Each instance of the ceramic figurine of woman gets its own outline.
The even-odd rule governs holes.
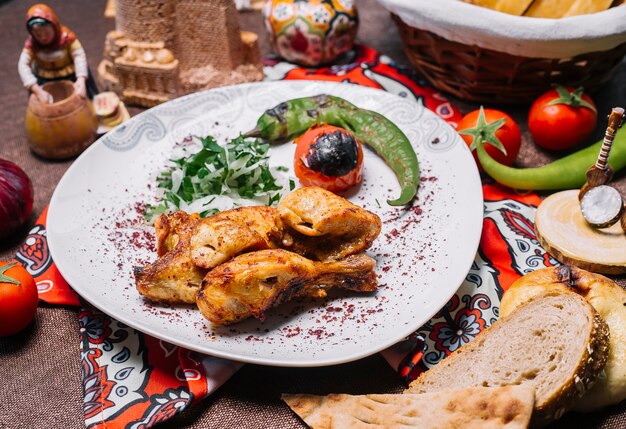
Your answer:
[[[51,102],[52,97],[40,86],[47,82],[57,80],[70,80],[74,82],[75,91],[79,96],[92,98],[97,92],[97,88],[93,79],[89,73],[85,51],[74,33],[68,28],[61,25],[55,12],[48,6],[44,4],[36,4],[27,11],[26,24],[29,34],[18,62],[18,71],[24,85],[27,89],[43,102]]]

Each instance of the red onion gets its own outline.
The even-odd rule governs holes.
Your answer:
[[[12,234],[27,221],[32,211],[33,201],[33,189],[31,181],[23,170],[15,164],[6,160],[0,159],[0,239],[6,238]]]

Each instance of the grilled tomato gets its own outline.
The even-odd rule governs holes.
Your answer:
[[[327,125],[312,127],[295,140],[296,147],[294,163],[295,174],[303,186],[318,186],[333,192],[342,191],[360,182],[362,178],[363,150],[362,145],[350,132],[338,127]]]

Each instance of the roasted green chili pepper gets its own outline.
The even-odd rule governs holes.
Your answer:
[[[485,172],[498,182],[512,188],[526,190],[551,190],[580,188],[586,181],[586,173],[590,166],[594,165],[603,142],[601,139],[600,141],[586,148],[541,167],[533,168],[515,168],[502,165],[489,156],[482,144],[477,147],[478,158]],[[614,172],[618,171],[626,166],[626,128],[617,132],[610,155],[609,164]]]
[[[295,99],[284,102],[265,112],[257,121],[257,127],[245,135],[265,138],[271,142],[283,141],[298,136],[315,124],[329,124],[347,129],[358,139],[372,148],[387,163],[397,176],[401,186],[401,194],[396,200],[387,200],[388,204],[396,206],[410,203],[415,196],[420,180],[418,160],[411,143],[403,132],[391,121],[377,112],[361,109],[341,98],[322,94],[317,96]]]

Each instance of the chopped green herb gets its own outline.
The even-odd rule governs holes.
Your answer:
[[[211,135],[203,138],[197,138],[176,148],[177,153],[170,160],[166,170],[160,173],[156,180],[159,193],[159,201],[155,204],[147,206],[145,216],[148,221],[152,221],[161,214],[182,210],[190,213],[196,212],[205,217],[227,209],[249,205],[276,205],[285,193],[295,189],[295,182],[284,175],[289,169],[283,166],[273,168],[269,166],[269,145],[260,140],[247,138],[240,136],[221,146]]]

